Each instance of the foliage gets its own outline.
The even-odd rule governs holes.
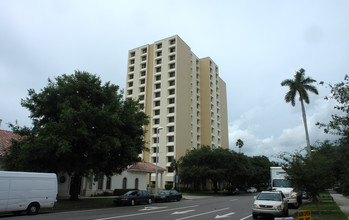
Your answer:
[[[333,85],[332,84],[328,84],[331,90],[331,97],[325,97],[325,99],[330,99],[335,100],[337,104],[333,107],[339,112],[331,116],[331,121],[327,124],[318,122],[317,125],[322,128],[324,128],[324,133],[329,133],[335,135],[339,135],[340,138],[336,145],[338,145],[335,150],[333,156],[335,160],[335,169],[336,179],[341,185],[343,194],[349,195],[349,77],[347,74],[344,78],[344,81]]]
[[[80,177],[92,174],[99,175],[103,174],[110,176],[114,173],[120,173],[129,165],[139,160],[138,155],[144,148],[143,138],[144,134],[143,125],[147,124],[147,116],[139,110],[138,103],[130,99],[123,100],[122,95],[119,91],[119,87],[108,82],[103,85],[99,77],[85,72],[76,71],[73,75],[63,75],[58,77],[53,81],[49,79],[47,86],[38,93],[33,89],[28,90],[29,96],[20,103],[30,111],[30,117],[33,121],[33,128],[12,125],[13,130],[24,137],[20,142],[16,142],[10,147],[5,160],[5,167],[9,170],[39,171],[50,172],[68,172],[73,178],[71,199],[77,199],[78,184]]]
[[[306,190],[310,197],[312,197],[314,203],[318,203],[318,198],[320,193],[326,189],[332,187],[335,181],[335,177],[333,171],[334,165],[334,161],[330,155],[326,153],[332,150],[327,141],[316,148],[312,151],[311,155],[304,156],[298,152],[292,155],[288,158],[284,158],[288,163],[284,168],[288,175],[288,177],[292,183],[293,186],[300,191]]]
[[[205,185],[208,180],[211,182],[213,189],[216,193],[223,182],[226,189],[231,190],[235,189],[237,186],[243,188],[250,184],[259,186],[267,183],[270,177],[270,163],[267,157],[261,156],[251,158],[243,154],[221,148],[215,148],[213,149],[208,146],[203,146],[203,147],[189,151],[180,159],[179,168],[179,175],[183,183],[192,186],[193,190],[197,191],[205,189]]]
[[[173,188],[173,184],[171,183],[166,183],[165,186],[166,191],[167,190],[171,190]]]
[[[244,143],[241,139],[238,139],[235,144],[239,149],[239,154],[241,151],[242,146],[243,148]]]

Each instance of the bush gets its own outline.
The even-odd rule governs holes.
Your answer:
[[[171,183],[166,183],[165,186],[166,191],[167,190],[171,190],[173,188],[173,184]]]

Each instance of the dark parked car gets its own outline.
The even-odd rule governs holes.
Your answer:
[[[182,194],[178,192],[175,190],[165,190],[161,192],[160,193],[160,194],[155,197],[155,201],[157,202],[161,201],[168,202],[173,200],[180,201],[182,198]]]
[[[123,195],[114,199],[114,203],[118,205],[132,205],[132,206],[136,204],[145,203],[151,204],[154,200],[154,195],[142,190],[131,190],[133,191],[129,191]]]

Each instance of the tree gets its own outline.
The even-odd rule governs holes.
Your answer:
[[[174,170],[175,172],[174,187],[177,191],[177,189],[178,171],[178,166],[179,168],[180,161],[178,161],[175,159],[174,158],[170,165],[170,168]]]
[[[144,133],[143,126],[147,124],[147,117],[139,108],[137,102],[130,99],[123,100],[122,95],[119,91],[119,87],[108,82],[103,85],[99,77],[85,72],[76,71],[73,75],[63,75],[58,77],[53,81],[49,79],[47,86],[38,93],[33,89],[28,90],[29,97],[22,101],[21,105],[30,111],[30,117],[33,121],[33,128],[12,126],[14,132],[24,137],[11,146],[8,153],[5,157],[5,167],[9,170],[40,171],[49,172],[66,172],[72,176],[71,193],[71,199],[77,199],[80,179],[83,176],[88,176],[92,174],[99,175],[103,174],[110,176],[116,173],[120,173],[131,164],[139,161],[138,155],[144,148]]]
[[[318,147],[315,147],[312,153],[311,157],[307,156],[304,156],[299,152],[292,155],[288,158],[284,158],[287,163],[284,167],[293,186],[298,190],[306,190],[312,200],[317,206],[319,211],[319,202],[318,197],[320,192],[327,189],[333,185],[335,179],[333,170],[334,162],[331,156],[333,154],[328,154],[331,150],[327,142],[326,142]]]
[[[333,154],[336,160],[337,165],[335,171],[337,180],[341,185],[344,194],[349,195],[349,76],[345,74],[344,81],[333,85],[332,84],[328,84],[331,90],[331,97],[325,97],[325,99],[331,99],[336,101],[336,105],[334,107],[335,110],[339,111],[339,112],[331,116],[331,121],[327,124],[318,122],[317,125],[322,128],[324,128],[324,132],[339,136],[339,140],[337,143],[335,154]]]
[[[239,139],[236,141],[236,145],[239,149],[239,153],[241,153],[241,148],[243,147],[244,143],[241,139]]]
[[[315,82],[317,81],[309,77],[305,78],[305,71],[302,67],[294,76],[294,80],[292,79],[287,79],[281,82],[281,86],[289,86],[289,91],[286,93],[285,98],[286,103],[287,103],[291,102],[292,106],[295,106],[295,98],[297,93],[298,93],[300,102],[301,102],[301,107],[306,138],[307,145],[307,149],[309,156],[311,151],[309,135],[308,132],[306,115],[305,111],[304,102],[308,104],[310,103],[309,98],[307,91],[309,91],[317,95],[319,93],[318,92],[315,86],[314,86],[310,84]]]

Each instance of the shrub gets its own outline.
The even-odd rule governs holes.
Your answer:
[[[171,183],[166,183],[165,185],[165,189],[168,190],[172,189],[173,188],[173,184]]]

